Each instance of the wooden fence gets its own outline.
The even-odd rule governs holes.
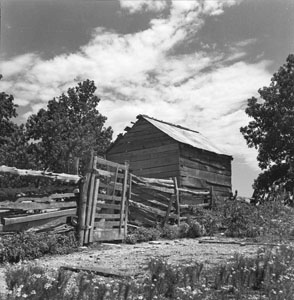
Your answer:
[[[11,189],[0,189],[0,194],[10,193],[19,194],[14,201],[8,201],[0,202],[0,216],[1,220],[0,231],[4,232],[32,230],[39,231],[53,229],[57,231],[64,230],[69,217],[77,219],[77,228],[81,245],[97,241],[118,240],[124,240],[126,236],[128,223],[137,226],[143,225],[151,226],[169,224],[180,224],[181,220],[185,220],[193,208],[201,206],[206,207],[213,205],[214,194],[212,190],[204,190],[194,191],[178,187],[176,178],[166,179],[160,179],[139,177],[129,173],[128,164],[119,164],[97,157],[92,157],[89,166],[88,171],[84,177],[68,174],[61,174],[39,171],[21,170],[4,166],[0,166],[0,173],[8,173],[23,176],[35,176],[70,183],[70,190],[65,190],[61,186],[57,192],[57,187],[43,187],[42,190],[35,188]]]
[[[97,241],[118,240],[124,240],[127,233],[128,211],[127,195],[128,183],[128,164],[124,165],[108,161],[98,157],[94,157],[92,161],[92,166],[86,176],[82,187],[81,200],[78,213],[79,225],[78,230],[79,232],[80,244],[86,244]]]
[[[201,190],[197,191],[180,188],[178,187],[176,178],[168,179],[160,179],[139,177],[131,174],[130,179],[131,185],[129,193],[129,223],[137,226],[144,225],[153,226],[160,223],[163,227],[166,223],[173,224],[180,224],[181,220],[185,220],[194,207],[212,207],[214,198],[212,190]]]
[[[0,166],[0,173],[7,173],[15,175],[43,178],[49,179],[47,187],[41,188],[32,187],[16,188],[1,188],[0,193],[4,199],[11,197],[15,201],[4,201],[0,202],[0,232],[10,232],[31,230],[34,231],[52,230],[59,232],[68,230],[67,222],[70,217],[76,217],[77,205],[79,197],[78,185],[81,177],[77,175],[39,171],[17,169],[12,167]],[[65,185],[57,185],[56,182],[68,183]],[[54,180],[54,184],[50,184],[49,181],[52,183]]]

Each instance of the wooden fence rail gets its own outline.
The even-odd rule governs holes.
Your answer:
[[[185,220],[193,207],[207,207],[212,206],[213,195],[211,190],[200,190],[198,191],[180,188],[178,187],[176,178],[166,179],[147,178],[136,176],[132,174],[130,179],[131,185],[131,189],[129,195],[129,223],[138,226],[142,225],[153,226],[160,224],[163,226],[168,223],[173,224],[180,224],[180,220]]]
[[[60,232],[60,225],[66,225],[69,219],[76,217],[78,203],[80,198],[79,193],[78,186],[81,176],[77,175],[30,170],[19,169],[12,167],[0,166],[0,173],[6,173],[18,176],[30,176],[34,177],[45,178],[55,182],[53,186],[48,185],[43,188],[30,187],[10,188],[0,188],[0,194],[2,201],[0,203],[0,232],[14,232],[30,230],[36,231],[53,230],[57,227]],[[64,226],[65,230],[73,227],[68,227]],[[62,183],[66,183],[65,187]]]

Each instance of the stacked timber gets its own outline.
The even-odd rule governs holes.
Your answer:
[[[79,199],[79,195],[78,184],[81,178],[77,175],[30,170],[19,169],[5,166],[0,166],[0,173],[8,173],[9,175],[18,176],[35,177],[48,180],[48,184],[42,188],[38,187],[0,188],[0,231],[5,232],[34,231],[55,230],[63,231],[74,228],[70,226],[65,226],[71,219],[76,217],[77,209],[77,203]]]
[[[79,194],[75,193],[54,193],[56,194],[47,195],[42,197],[38,196],[24,196],[17,198],[16,202],[8,201],[4,201],[0,202],[0,215],[1,225],[0,230],[4,232],[17,232],[30,230],[31,231],[42,231],[52,229],[53,231],[55,227],[60,225],[69,223],[71,217],[76,217],[76,212],[77,202],[79,198]]]

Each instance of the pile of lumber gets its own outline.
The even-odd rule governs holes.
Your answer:
[[[11,175],[42,178],[48,180],[48,186],[40,187],[0,188],[0,232],[4,233],[7,232],[34,231],[55,230],[59,232],[72,229],[67,224],[70,218],[77,216],[77,203],[79,199],[79,192],[78,185],[81,180],[81,176],[77,175],[31,170],[19,169],[12,167],[4,166],[0,166],[0,173],[7,173]]]
[[[40,231],[50,228],[54,229],[54,227],[59,226],[68,222],[68,218],[76,216],[77,201],[79,197],[79,194],[73,193],[57,193],[42,197],[28,196],[30,197],[19,197],[16,202],[8,201],[0,202],[0,218],[1,222],[0,227],[0,231],[4,232],[33,230]]]

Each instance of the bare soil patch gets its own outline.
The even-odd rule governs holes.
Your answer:
[[[64,266],[72,266],[84,268],[106,268],[113,272],[117,271],[129,274],[144,274],[144,270],[148,262],[152,258],[162,258],[173,264],[183,264],[195,262],[200,262],[204,263],[206,268],[210,268],[221,262],[228,262],[236,252],[249,256],[256,254],[258,247],[257,245],[248,245],[242,246],[234,244],[211,244],[199,243],[199,239],[178,239],[176,240],[164,240],[148,242],[133,245],[125,244],[118,244],[104,243],[96,245],[95,247],[83,249],[82,251],[66,255],[59,255],[47,257],[37,260],[39,263],[52,268],[58,268]],[[236,241],[236,239],[224,239],[226,241]]]

